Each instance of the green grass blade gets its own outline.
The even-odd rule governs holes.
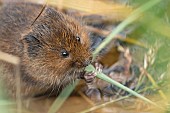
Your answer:
[[[151,0],[149,1],[137,9],[133,12],[132,13],[130,16],[119,25],[118,25],[116,29],[113,30],[111,34],[107,36],[107,37],[97,48],[94,52],[93,55],[94,56],[93,58],[94,60],[96,56],[99,52],[103,48],[108,44],[109,44],[110,41],[120,32],[128,25],[137,19],[141,16],[143,12],[147,11],[148,9],[153,7],[153,6],[157,4],[161,1],[163,0]]]
[[[95,72],[97,73],[97,77],[112,84],[113,84],[122,89],[135,96],[153,105],[158,107],[158,105],[150,100],[146,98],[132,90],[128,88],[116,81],[115,81],[104,74],[103,73],[99,73]],[[86,67],[86,71],[91,72],[91,71],[95,71],[95,69],[92,65],[88,65],[90,66]]]
[[[68,97],[71,93],[79,81],[77,80],[73,83],[75,84],[70,84],[65,88],[64,89],[57,98],[52,105],[49,110],[48,113],[56,113],[58,110],[63,104]]]

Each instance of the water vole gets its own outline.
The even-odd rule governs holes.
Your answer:
[[[40,5],[28,3],[8,3],[0,7],[0,51],[1,51],[20,57],[21,61],[21,88],[22,96],[26,97],[29,96],[34,96],[48,92],[60,90],[69,83],[73,81],[79,74],[79,73],[83,71],[84,67],[88,65],[91,61],[90,44],[89,39],[84,28],[80,25],[78,21],[50,7],[46,7],[40,16],[33,25],[31,25],[40,12],[41,12],[42,6]],[[15,84],[14,67],[10,64],[1,61],[0,64],[4,67],[3,74],[0,78],[5,81],[5,86],[9,89],[9,93],[15,97]]]

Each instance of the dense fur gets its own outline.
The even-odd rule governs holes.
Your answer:
[[[0,9],[0,50],[7,53],[17,56],[21,58],[21,66],[22,92],[22,96],[33,96],[48,92],[52,92],[54,93],[59,91],[66,85],[75,79],[84,68],[84,67],[90,63],[91,59],[91,55],[89,49],[90,45],[89,40],[83,28],[77,21],[70,17],[47,6],[44,11],[32,26],[31,25],[40,12],[41,12],[42,6],[33,4],[26,3],[14,3],[12,4],[4,4]],[[4,67],[3,74],[0,78],[6,81],[11,81],[4,84],[9,88],[10,94],[15,95],[15,85],[14,66],[7,63],[1,61],[0,64]],[[63,51],[67,51],[70,55],[66,57],[61,56]]]

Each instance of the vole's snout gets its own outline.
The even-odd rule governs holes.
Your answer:
[[[74,62],[73,62],[72,66],[80,68],[88,66],[92,61],[92,58],[88,58],[90,59],[87,59],[83,61],[78,61],[78,60]]]
[[[83,62],[83,66],[85,67],[92,63],[92,59],[93,59],[91,55],[90,57]]]
[[[85,67],[88,66],[91,62],[91,60],[85,60],[83,63],[84,68]]]

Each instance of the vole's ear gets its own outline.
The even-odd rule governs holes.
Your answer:
[[[34,57],[38,55],[39,52],[42,48],[42,42],[41,44],[40,40],[38,40],[35,36],[31,35],[25,35],[22,40],[24,47],[25,48],[26,48],[27,53],[28,51],[28,56],[30,57]]]
[[[23,37],[23,41],[24,41],[29,44],[40,44],[41,43],[35,36],[31,35],[27,35]]]

